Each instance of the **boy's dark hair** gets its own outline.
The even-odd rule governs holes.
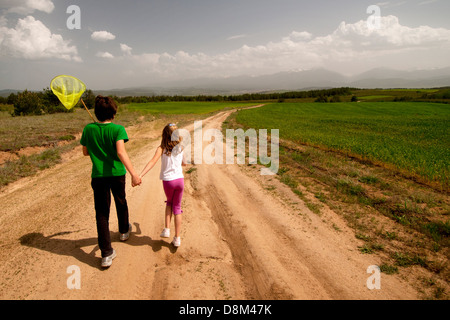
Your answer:
[[[96,97],[95,102],[95,114],[98,120],[101,122],[114,119],[114,117],[116,114],[118,108],[115,102],[112,98],[99,95],[99,96]]]

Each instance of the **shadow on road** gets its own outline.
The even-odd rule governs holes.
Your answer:
[[[82,239],[78,239],[74,240],[70,239],[62,239],[57,237],[78,232],[82,230],[76,231],[66,231],[57,233],[49,236],[45,236],[41,233],[29,233],[19,238],[21,245],[30,247],[60,255],[67,256],[71,256],[83,263],[95,268],[102,270],[104,270],[100,265],[100,258],[96,256],[96,251],[99,250],[97,237]],[[163,247],[167,247],[171,253],[175,253],[178,249],[166,241],[160,240],[154,240],[148,236],[138,236],[143,232],[141,232],[139,223],[134,223],[135,227],[135,231],[132,231],[130,237],[125,243],[132,246],[143,246],[147,245],[151,246],[154,252],[160,251]],[[112,242],[119,242],[119,232],[111,232],[111,238]],[[81,248],[92,246],[96,246],[88,253]]]

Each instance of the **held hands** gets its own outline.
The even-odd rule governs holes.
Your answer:
[[[161,157],[162,153],[162,148],[160,147],[158,147],[153,158],[148,163],[142,171],[140,175],[135,177],[133,177],[133,181],[132,185],[133,187],[141,184],[142,182],[142,177],[150,171],[154,166],[157,160]],[[135,179],[136,177],[136,181]]]
[[[142,182],[142,180],[140,176],[136,175],[132,176],[132,187],[140,186]]]

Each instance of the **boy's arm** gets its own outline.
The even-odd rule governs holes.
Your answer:
[[[132,177],[132,186],[140,185],[141,184],[141,180],[139,176],[135,172],[128,155],[125,148],[125,144],[124,140],[119,140],[116,142],[116,146],[117,154],[119,158],[126,168]]]
[[[141,179],[148,171],[150,171],[159,159],[161,156],[163,151],[161,147],[158,147],[153,158],[150,160],[140,175]]]
[[[86,146],[82,146],[83,150],[83,155],[85,156],[89,156],[89,154],[88,150]]]

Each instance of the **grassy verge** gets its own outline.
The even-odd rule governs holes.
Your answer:
[[[8,161],[2,166],[0,166],[0,187],[8,185],[10,183],[25,177],[31,176],[40,171],[51,167],[61,162],[61,155],[65,152],[74,148],[79,143],[75,142],[74,143],[60,147],[53,147],[38,154],[34,154],[29,156],[21,156],[17,161]]]

